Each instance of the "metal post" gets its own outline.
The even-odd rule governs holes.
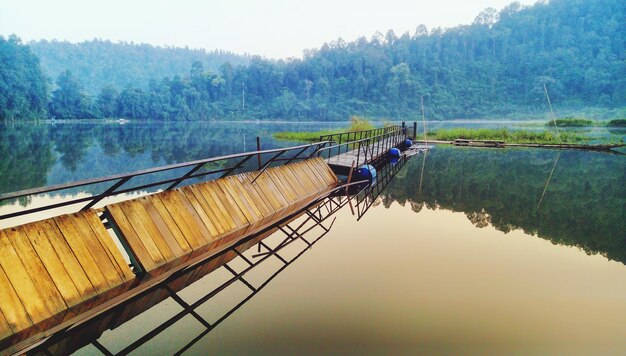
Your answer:
[[[416,140],[417,136],[417,123],[418,122],[414,121],[413,126],[413,139]]]
[[[258,168],[260,170],[262,166],[261,157],[261,153],[257,154]],[[261,147],[260,138],[259,136],[256,137],[257,151],[261,151]]]

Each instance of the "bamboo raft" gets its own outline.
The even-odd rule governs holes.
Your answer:
[[[0,230],[0,350],[15,352],[63,329],[80,324],[159,284],[173,274],[197,264],[250,236],[256,236],[241,248],[248,248],[272,233],[275,224],[297,213],[331,192],[339,180],[322,158],[311,158],[296,163],[230,176],[207,182],[191,185],[109,205],[97,210],[92,209]],[[118,248],[112,236],[117,236],[124,249]],[[127,252],[130,262],[125,259],[123,252]]]

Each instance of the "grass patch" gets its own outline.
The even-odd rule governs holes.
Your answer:
[[[350,126],[346,128],[341,128],[333,130],[326,130],[310,132],[277,132],[273,134],[273,137],[277,139],[290,141],[311,142],[319,141],[320,136],[343,132],[350,132],[370,130],[375,128],[371,122],[364,118],[356,116],[351,116],[350,121]]]
[[[496,129],[475,129],[454,128],[450,129],[440,129],[428,134],[430,139],[446,141],[452,141],[456,139],[483,140],[492,140],[503,141],[507,143],[536,143],[547,144],[570,143],[583,143],[589,140],[586,137],[578,134],[566,132],[561,132],[560,139],[555,133],[548,131],[534,131],[518,130]]]

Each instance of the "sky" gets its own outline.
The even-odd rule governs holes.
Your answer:
[[[317,0],[313,1],[281,0],[252,1],[247,0],[126,0],[91,1],[84,0],[0,0],[0,35],[16,34],[25,41],[44,39],[54,39],[78,42],[95,38],[167,46],[228,50],[240,54],[247,53],[272,58],[302,57],[303,49],[319,48],[322,44],[341,38],[349,42],[363,36],[370,38],[378,30],[384,35],[390,28],[399,36],[408,30],[412,35],[418,25],[423,24],[430,29],[437,27],[447,28],[470,23],[484,8],[493,7],[499,11],[514,0]],[[518,0],[523,6],[532,4],[537,0]]]

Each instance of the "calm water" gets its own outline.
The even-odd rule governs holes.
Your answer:
[[[428,154],[412,157],[359,222],[347,206],[338,212],[334,226],[326,236],[246,304],[188,350],[188,354],[231,354],[236,353],[273,354],[383,354],[448,353],[481,354],[626,354],[626,157],[601,153],[521,149],[464,149],[438,146]],[[270,131],[286,129],[282,125],[255,125],[230,131],[223,125],[193,124],[183,127],[128,125],[84,125],[84,139],[56,127],[8,129],[2,132],[2,190],[9,191],[210,156],[241,151],[244,133],[247,149],[253,149],[255,135],[262,136],[264,147],[282,144],[270,140]],[[99,336],[98,341],[113,352],[121,350],[181,309],[169,298],[136,318]],[[189,315],[135,351],[139,354],[169,354],[181,348],[205,329]],[[196,311],[210,322],[251,292],[242,284],[234,284]],[[191,304],[229,275],[221,268],[186,288],[180,295]],[[276,259],[269,259],[247,279],[256,287],[281,264]],[[78,354],[98,354],[94,346],[86,346]],[[287,129],[308,127],[298,123]]]
[[[290,142],[277,141],[272,138],[272,133],[279,131],[304,131],[346,127],[347,123],[214,123],[196,122],[166,123],[132,122],[126,123],[87,123],[27,124],[0,124],[0,194],[13,191],[48,185],[57,184],[127,172],[152,167],[227,154],[256,150],[256,136],[260,136],[263,149],[294,145]],[[445,127],[455,127],[533,129],[537,130],[543,127],[526,127],[527,122],[487,121],[449,121],[428,123],[429,130]],[[590,136],[615,139],[626,137],[626,129],[592,128]]]

